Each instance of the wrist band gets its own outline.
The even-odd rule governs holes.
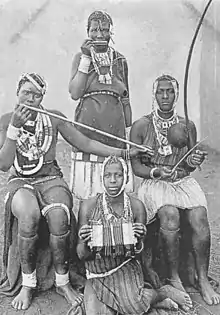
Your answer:
[[[14,126],[11,124],[9,124],[7,131],[7,135],[6,133],[7,138],[12,139],[10,140],[15,140],[15,142],[18,138],[20,134],[20,128],[18,128]]]
[[[152,168],[150,172],[150,178],[153,179],[160,179],[161,177],[162,176],[155,177],[154,175],[154,171],[158,169],[159,168],[154,167],[156,168]]]
[[[142,248],[138,249],[135,250],[135,254],[137,254],[141,253],[144,248],[144,244],[142,240],[141,243],[141,247]]]
[[[82,56],[81,54],[81,57],[80,62],[78,67],[78,71],[82,72],[86,74],[88,74],[89,70],[90,62],[91,64],[91,59],[90,57],[83,54]]]
[[[192,164],[191,159],[190,161],[190,156],[188,156],[186,160],[186,161],[188,165],[189,166],[193,168],[196,168],[196,166]]]

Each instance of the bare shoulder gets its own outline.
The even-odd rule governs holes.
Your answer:
[[[191,120],[189,120],[189,125],[190,129],[195,129],[196,128],[195,123]],[[186,124],[186,122],[185,117],[179,116],[178,116],[180,124],[181,123]]]
[[[146,129],[147,130],[150,123],[150,119],[149,116],[144,116],[134,122],[132,125],[131,129],[131,133],[140,135],[144,135],[146,133]]]
[[[141,209],[145,208],[145,207],[142,201],[139,199],[133,196],[129,195],[131,204],[131,206],[135,208],[136,209]]]
[[[8,112],[10,113],[7,113],[1,116],[0,119],[0,130],[7,130],[9,124],[12,116],[13,112]]]
[[[96,196],[91,198],[83,200],[80,204],[78,219],[79,223],[80,226],[84,224],[88,224],[88,221],[90,217],[92,210],[95,208],[98,196]]]
[[[93,197],[88,199],[83,200],[81,203],[80,207],[80,211],[81,211],[85,214],[86,214],[92,210],[90,209],[93,209],[96,205],[98,196]]]
[[[140,222],[144,224],[146,223],[146,210],[144,205],[142,201],[139,199],[133,196],[130,196],[131,208],[133,213],[134,219],[136,222]]]

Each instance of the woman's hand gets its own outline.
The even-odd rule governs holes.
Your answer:
[[[92,227],[86,224],[84,225],[80,228],[80,229],[78,233],[79,238],[85,243],[89,242],[91,239],[92,231]]]
[[[145,236],[147,232],[147,230],[146,226],[142,223],[134,223],[133,226],[134,235],[136,236],[138,240],[143,239]]]
[[[91,48],[93,45],[93,41],[90,39],[86,39],[83,43],[81,47],[81,50],[84,55],[86,55],[90,57],[91,55],[91,51],[90,53]]]
[[[31,117],[32,115],[31,110],[27,108],[24,106],[20,105],[16,105],[16,106],[11,118],[10,124],[17,128],[21,128]]]

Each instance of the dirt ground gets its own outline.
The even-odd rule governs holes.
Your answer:
[[[218,196],[220,189],[220,183],[219,179],[220,175],[220,166],[219,162],[220,158],[220,154],[208,149],[209,154],[207,160],[204,164],[201,172],[195,172],[195,176],[198,180],[205,192],[209,203],[209,216],[212,234],[211,260],[210,263],[210,274],[216,279],[220,279],[220,233],[219,229],[220,221],[220,200]],[[66,315],[70,307],[67,303],[64,298],[60,296],[53,289],[46,292],[39,293],[35,296],[31,307],[26,311],[16,311],[12,309],[11,304],[12,298],[9,298],[0,296],[0,315]],[[69,182],[70,166],[70,147],[62,141],[59,140],[57,152],[58,161],[64,173],[67,182]],[[2,250],[3,232],[3,202],[6,191],[5,183],[6,184],[7,175],[0,172],[0,254]],[[199,309],[199,312],[191,314],[203,314],[220,315],[220,309],[212,307],[207,311]],[[197,296],[195,298],[201,303]],[[194,306],[199,307],[198,303]]]

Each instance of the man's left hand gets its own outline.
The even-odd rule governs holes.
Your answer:
[[[190,160],[192,164],[196,167],[201,165],[205,159],[205,157],[209,154],[205,151],[197,150],[190,155]]]

